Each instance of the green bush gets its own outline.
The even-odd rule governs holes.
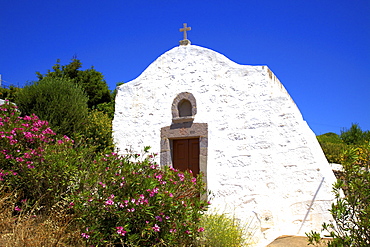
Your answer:
[[[246,231],[253,230],[247,227],[240,224],[238,220],[225,214],[204,214],[201,219],[201,224],[204,228],[204,230],[200,236],[197,246],[202,247],[232,247],[247,246],[247,238],[248,234],[253,234]]]
[[[81,88],[88,97],[87,105],[91,109],[102,103],[108,103],[112,101],[111,95],[106,82],[105,82],[103,74],[97,71],[92,66],[90,69],[82,70],[78,70],[83,66],[79,59],[73,58],[70,64],[64,65],[60,65],[60,61],[58,59],[56,64],[52,67],[53,71],[48,70],[48,72],[44,75],[36,71],[36,73],[40,81],[49,78],[65,78],[70,80]]]
[[[110,117],[105,113],[101,111],[97,110],[91,110],[89,112],[86,124],[81,132],[79,137],[75,137],[75,140],[82,143],[83,145],[87,144],[91,148],[95,149],[98,152],[108,151],[112,152],[114,148],[113,142],[112,129],[112,121]]]
[[[345,143],[349,145],[361,145],[365,143],[370,141],[370,132],[368,131],[362,131],[362,130],[358,124],[351,124],[353,125],[349,128],[351,129],[345,129],[341,130],[341,134],[340,137],[343,141]]]
[[[53,129],[58,133],[72,137],[83,130],[87,118],[88,112],[87,102],[88,98],[80,88],[67,78],[53,78],[47,77],[39,81],[25,87],[17,93],[16,103],[23,115],[29,115],[33,114],[37,115],[40,119],[48,121]]]
[[[338,164],[342,162],[342,158],[341,157],[343,152],[347,147],[347,146],[340,137],[340,136],[334,133],[330,132],[325,134],[317,136],[317,139],[329,163],[338,163]]]
[[[343,167],[342,179],[338,179],[333,188],[335,195],[335,202],[333,203],[330,211],[335,222],[323,223],[323,230],[329,232],[330,237],[334,239],[326,244],[331,247],[344,246],[370,246],[370,205],[369,201],[370,195],[370,146],[368,145],[360,150],[357,148],[351,148],[344,153],[344,158],[342,163]],[[310,244],[319,243],[321,239],[320,233],[312,232],[308,234]]]

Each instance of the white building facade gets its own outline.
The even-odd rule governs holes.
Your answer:
[[[255,235],[257,246],[262,246],[280,235],[301,235],[310,230],[320,230],[323,221],[329,221],[331,217],[328,211],[333,198],[331,191],[335,178],[318,143],[314,134],[304,120],[298,108],[281,83],[267,66],[250,66],[237,64],[217,52],[194,45],[184,45],[174,48],[160,56],[137,78],[118,87],[116,99],[116,110],[113,122],[114,139],[119,152],[123,154],[128,150],[139,153],[143,150],[144,146],[151,146],[151,151],[159,154],[156,161],[162,165],[173,166],[177,156],[182,155],[184,144],[188,153],[188,169],[197,169],[205,174],[207,185],[212,194],[211,200],[212,208],[220,212],[229,212],[242,220],[254,220],[258,230]]]

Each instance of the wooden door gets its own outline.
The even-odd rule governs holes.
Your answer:
[[[182,171],[191,170],[195,176],[200,173],[199,172],[199,139],[182,139],[178,140],[173,140],[173,166],[174,168]]]

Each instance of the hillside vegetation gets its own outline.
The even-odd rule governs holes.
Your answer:
[[[355,148],[357,149],[357,153],[363,160],[366,152],[366,147],[370,142],[370,131],[363,131],[358,124],[354,124],[348,129],[342,129],[340,135],[330,132],[322,135],[316,136],[324,153],[329,163],[335,163],[340,164],[344,162],[343,152],[348,149]]]

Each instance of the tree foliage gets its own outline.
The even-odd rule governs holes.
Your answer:
[[[105,112],[101,111],[94,109],[95,110],[90,110],[88,115],[87,122],[84,129],[80,134],[80,140],[83,140],[83,143],[88,145],[93,148],[98,152],[105,151],[113,151],[114,149],[112,131],[112,122],[110,117]]]
[[[81,87],[88,97],[88,108],[94,108],[103,103],[108,103],[112,101],[111,95],[106,82],[104,78],[103,74],[97,71],[92,66],[90,69],[82,70],[78,70],[83,66],[79,59],[73,58],[70,64],[64,65],[60,65],[60,61],[58,59],[56,64],[52,67],[53,71],[50,70],[44,75],[37,71],[36,73],[40,81],[45,78],[69,78],[73,82]]]
[[[58,133],[72,137],[77,133],[81,132],[84,128],[88,114],[87,104],[88,98],[80,87],[67,78],[60,78],[46,77],[25,87],[17,93],[16,102],[22,114],[27,115],[35,114],[43,120],[47,120],[55,131]]]
[[[343,142],[349,145],[361,145],[365,143],[366,142],[370,141],[370,131],[363,131],[358,124],[354,123],[350,128],[351,129],[345,129],[341,130],[341,134],[340,137]]]
[[[9,88],[4,88],[0,87],[0,99],[6,99],[12,102],[15,102],[16,93],[22,89],[14,86],[10,86]]]
[[[328,232],[333,239],[328,244],[329,247],[349,246],[370,246],[370,206],[369,202],[370,194],[370,146],[368,145],[359,150],[358,148],[350,148],[344,152],[343,167],[342,177],[335,182],[333,189],[336,199],[330,211],[335,222],[323,223],[323,230]],[[308,234],[310,244],[319,243],[321,239],[320,233],[312,232]]]

